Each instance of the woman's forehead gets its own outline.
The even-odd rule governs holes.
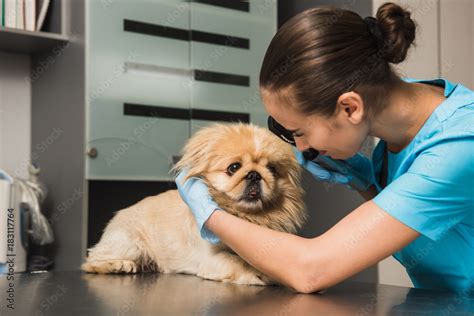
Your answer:
[[[278,123],[287,129],[292,130],[298,129],[302,125],[303,121],[306,117],[297,111],[293,100],[289,97],[284,97],[281,92],[275,93],[271,93],[267,92],[262,94],[263,101],[268,114],[274,118]]]
[[[272,100],[273,102],[284,103],[295,103],[294,93],[294,89],[291,87],[284,87],[286,88],[276,89],[269,89],[261,88],[261,90],[262,98]]]

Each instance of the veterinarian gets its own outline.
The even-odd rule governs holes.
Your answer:
[[[195,215],[203,237],[213,243],[222,241],[253,266],[272,278],[302,293],[322,291],[392,255],[405,267],[416,288],[445,289],[466,293],[473,289],[474,277],[474,92],[461,84],[439,78],[430,80],[401,79],[390,65],[402,62],[414,40],[416,27],[409,12],[394,4],[386,3],[379,8],[375,18],[363,18],[348,10],[321,7],[307,10],[294,17],[279,29],[268,48],[260,73],[261,96],[267,112],[285,128],[292,131],[299,152],[312,148],[333,158],[347,160],[358,152],[368,135],[380,138],[371,159],[359,160],[353,167],[364,172],[374,182],[370,190],[361,193],[367,200],[322,235],[309,239],[268,229],[248,222],[221,210],[209,196],[207,186],[199,178],[191,178],[182,184],[176,180],[181,196]],[[348,184],[351,175],[333,174],[298,154],[298,162],[319,180]]]

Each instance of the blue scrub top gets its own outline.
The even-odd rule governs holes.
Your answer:
[[[432,113],[409,145],[397,153],[387,152],[387,184],[385,188],[381,188],[380,177],[386,142],[382,140],[378,143],[373,153],[372,160],[376,187],[379,193],[373,200],[379,207],[398,220],[421,234],[417,239],[393,255],[406,269],[409,276],[416,288],[446,289],[464,293],[474,293],[474,92],[460,84],[455,84],[441,78],[433,80],[419,80],[404,78],[406,82],[417,82],[444,87],[444,94],[446,98]]]

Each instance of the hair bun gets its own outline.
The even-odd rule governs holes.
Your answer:
[[[377,21],[383,37],[384,43],[384,57],[388,62],[396,64],[402,62],[406,57],[408,49],[415,40],[416,24],[411,18],[411,13],[398,5],[390,2],[388,2],[379,7],[376,14]]]

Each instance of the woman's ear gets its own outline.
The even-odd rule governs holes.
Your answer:
[[[357,125],[363,121],[364,113],[365,110],[363,101],[360,95],[353,91],[344,93],[339,96],[337,103],[337,108],[336,112],[340,115],[342,115],[348,119],[352,123]]]

